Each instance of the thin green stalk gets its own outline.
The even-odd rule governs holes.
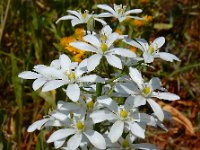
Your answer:
[[[2,29],[0,33],[0,44],[2,39],[4,29],[6,24],[8,13],[10,5],[11,0],[8,0],[8,2],[6,8],[5,14],[2,25]]]

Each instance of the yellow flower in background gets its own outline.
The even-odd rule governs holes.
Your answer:
[[[144,18],[145,22],[151,22],[153,20],[152,16],[145,15],[143,18]]]
[[[63,37],[60,41],[61,46],[63,46],[63,48],[71,54],[74,59],[74,61],[79,62],[80,62],[84,59],[85,55],[85,52],[82,50],[80,50],[76,48],[69,45],[69,43],[77,41],[77,39],[75,37],[71,36],[67,37]],[[82,34],[77,34],[82,32],[79,32],[82,30],[78,30],[74,32],[76,33],[75,34],[79,35],[80,40],[84,35],[84,33]]]
[[[132,21],[134,25],[139,27],[144,26],[144,21],[142,20],[134,20]]]
[[[82,40],[82,39],[85,34],[85,32],[83,28],[76,28],[74,33],[74,37],[75,35],[76,39],[81,40]]]

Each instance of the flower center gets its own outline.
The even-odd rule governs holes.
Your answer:
[[[146,95],[150,94],[151,90],[150,87],[147,86],[143,88],[143,93]]]
[[[72,72],[68,74],[68,79],[71,81],[75,80],[76,78],[75,74],[76,73]]]
[[[123,119],[125,119],[128,115],[128,113],[125,109],[121,109],[120,113],[120,117]]]
[[[148,49],[148,52],[151,54],[153,54],[155,51],[154,47],[151,45],[150,45]]]
[[[128,148],[129,146],[128,140],[124,139],[122,142],[122,144],[121,144],[123,148]]]
[[[107,51],[108,50],[108,46],[104,43],[101,44],[101,49],[103,53]]]
[[[94,105],[94,102],[92,100],[87,103],[87,107],[90,109],[93,109]]]
[[[83,130],[85,127],[85,125],[80,121],[78,121],[76,125],[78,130]]]

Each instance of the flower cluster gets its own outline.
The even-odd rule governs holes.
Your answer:
[[[127,36],[113,31],[112,28],[101,18],[108,17],[113,17],[117,19],[119,24],[128,18],[142,20],[142,18],[135,16],[131,16],[131,14],[137,14],[143,11],[140,9],[127,10],[126,6],[114,4],[114,8],[104,4],[96,6],[106,11],[100,14],[91,14],[86,10],[83,14],[79,11],[68,10],[69,15],[61,17],[57,22],[64,20],[71,20],[72,27],[80,24],[84,25],[87,30],[81,33],[85,34],[78,40],[71,40],[65,45],[69,51],[76,53],[80,50],[80,52],[87,52],[87,56],[84,60],[80,59],[80,63],[72,62],[67,55],[61,54],[58,59],[52,61],[49,66],[39,64],[35,66],[32,71],[25,71],[19,74],[19,77],[23,79],[34,79],[33,85],[33,89],[45,92],[53,90],[62,87],[63,92],[65,92],[67,97],[65,101],[58,101],[56,109],[52,111],[42,119],[35,122],[27,128],[29,133],[46,127],[50,127],[55,130],[48,138],[47,143],[54,143],[54,147],[66,150],[87,149],[107,149],[111,150],[118,149],[137,149],[154,150],[159,148],[149,143],[137,143],[137,139],[145,139],[145,131],[147,126],[157,127],[158,126],[166,130],[162,122],[165,118],[164,112],[156,100],[161,99],[171,101],[178,100],[180,96],[166,91],[162,86],[160,79],[156,77],[151,78],[149,82],[144,79],[142,75],[141,65],[148,66],[153,63],[155,58],[160,58],[167,61],[180,61],[175,55],[168,53],[159,51],[165,42],[165,37],[157,37],[154,41],[149,43],[143,39],[131,39]],[[94,21],[100,22],[103,26],[100,31],[95,30]],[[150,112],[146,112],[145,109],[139,109],[148,105],[152,108]],[[143,54],[139,56],[134,52],[139,50]]]

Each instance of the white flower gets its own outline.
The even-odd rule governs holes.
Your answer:
[[[115,90],[120,93],[121,91],[124,95],[126,93],[132,95],[128,97],[128,99],[132,99],[137,106],[145,105],[147,100],[148,104],[149,103],[155,114],[161,121],[164,119],[164,114],[162,109],[161,108],[152,98],[158,98],[160,99],[172,101],[180,99],[181,98],[177,95],[172,93],[159,91],[157,92],[154,90],[158,90],[162,89],[160,80],[158,79],[160,78],[153,78],[148,82],[144,82],[144,81],[141,74],[137,69],[130,67],[129,70],[129,74],[131,78],[134,83],[120,83],[116,85]]]
[[[114,143],[113,143],[108,139],[110,138],[106,138],[107,146],[109,147],[108,150],[127,150],[131,149],[136,150],[134,149],[149,150],[158,150],[158,149],[155,145],[147,143],[133,144],[133,143],[137,138],[131,134],[129,133],[126,137],[125,139],[121,137],[119,138],[118,142]]]
[[[136,41],[128,39],[129,38],[125,38],[125,40],[122,40],[125,42],[130,45],[135,47],[141,50],[142,50],[143,54],[144,62],[147,63],[152,63],[154,60],[154,58],[160,58],[167,61],[173,62],[174,60],[179,61],[181,60],[174,55],[166,52],[159,52],[159,49],[163,46],[165,42],[165,38],[163,37],[158,37],[160,38],[156,38],[151,44],[148,44],[146,40],[142,39],[136,39]]]
[[[19,74],[19,77],[26,79],[37,79],[33,84],[34,89],[37,89],[43,86],[42,91],[42,92],[46,92],[60,87],[64,85],[68,85],[66,90],[65,90],[68,97],[73,101],[78,101],[80,94],[80,87],[79,87],[82,82],[90,82],[94,83],[95,82],[100,83],[104,83],[104,79],[96,75],[91,74],[83,76],[83,75],[86,71],[85,68],[86,60],[81,62],[79,66],[75,63],[71,62],[71,61],[67,55],[64,54],[60,55],[59,60],[56,60],[52,61],[51,66],[53,67],[47,67],[42,65],[34,67],[34,71],[39,72],[40,74],[29,71],[26,71]]]
[[[47,141],[49,143],[53,142],[62,141],[62,145],[58,145],[60,146],[58,148],[62,147],[64,143],[69,136],[72,136],[68,139],[67,143],[67,146],[62,148],[64,149],[75,150],[81,145],[82,141],[88,141],[97,148],[100,149],[105,149],[106,147],[106,143],[104,138],[101,134],[96,131],[93,130],[90,122],[85,120],[84,117],[77,117],[75,116],[73,120],[73,122],[69,128],[66,128],[60,129],[56,131],[51,135]]]
[[[56,22],[57,23],[62,20],[71,20],[72,27],[73,26],[75,26],[79,24],[87,24],[92,23],[89,21],[93,21],[93,19],[99,22],[103,25],[106,25],[106,22],[103,20],[96,17],[98,16],[93,14],[89,14],[89,13],[87,10],[83,13],[79,12],[81,11],[68,10],[66,11],[70,14],[65,16],[64,16],[58,19]]]
[[[132,100],[127,99],[124,105],[122,105],[118,106],[118,104],[110,98],[106,96],[102,96],[97,98],[98,103],[106,107],[108,109],[103,109],[95,111],[90,115],[94,123],[98,123],[107,120],[114,122],[114,123],[112,126],[108,135],[108,136],[113,144],[115,142],[122,136],[122,134],[124,130],[125,129],[129,131],[130,130],[132,134],[138,137],[143,138],[145,137],[145,129],[139,125],[140,124],[136,122],[140,122],[147,123],[151,122],[150,116],[144,113],[138,113],[135,107],[133,102],[132,104]]]
[[[104,56],[110,65],[120,69],[122,69],[122,63],[119,57],[118,57],[114,55],[119,55],[125,57],[132,57],[130,58],[136,57],[135,53],[134,53],[127,49],[121,48],[115,48],[113,47],[113,43],[117,40],[121,38],[116,32],[112,33],[112,29],[106,25],[102,30],[99,36],[92,35],[90,34],[83,37],[84,41],[87,41],[85,42],[71,42],[70,45],[74,47],[82,50],[96,53],[88,58],[87,67],[89,72],[93,70],[99,65],[102,58]],[[101,34],[101,33],[105,33],[106,34]]]
[[[98,17],[114,17],[118,19],[120,23],[121,22],[123,21],[127,18],[132,18],[142,20],[142,18],[134,16],[129,15],[132,14],[137,14],[142,12],[142,10],[140,9],[134,9],[126,11],[126,6],[122,6],[122,4],[118,5],[114,4],[114,9],[109,6],[105,4],[100,4],[96,6],[99,8],[107,11],[109,12],[105,12],[98,15]]]

